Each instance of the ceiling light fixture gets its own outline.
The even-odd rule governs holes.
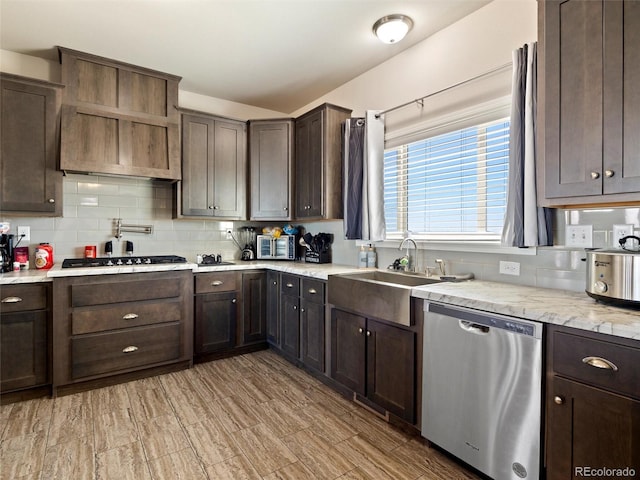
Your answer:
[[[373,27],[373,31],[378,38],[384,43],[391,44],[396,43],[403,39],[413,26],[413,22],[410,17],[400,14],[394,14],[385,16],[376,21]]]

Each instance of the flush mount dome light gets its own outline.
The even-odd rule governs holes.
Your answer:
[[[373,26],[373,31],[380,40],[384,43],[391,44],[396,43],[404,38],[413,26],[413,22],[410,17],[400,14],[393,14],[380,18]]]

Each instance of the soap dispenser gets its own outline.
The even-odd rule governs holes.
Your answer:
[[[377,255],[374,247],[370,244],[367,253],[367,267],[371,267],[375,268],[376,267],[377,259]]]
[[[367,253],[368,253],[364,245],[363,244],[360,248],[358,260],[358,266],[361,268],[366,268],[367,266],[367,261],[368,257]]]

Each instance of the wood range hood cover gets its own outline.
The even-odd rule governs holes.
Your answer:
[[[178,87],[181,77],[65,48],[58,47],[62,69],[62,82],[65,86],[61,118],[61,148],[60,169],[64,171],[93,174],[139,177],[176,181],[181,179],[180,139],[179,134]]]

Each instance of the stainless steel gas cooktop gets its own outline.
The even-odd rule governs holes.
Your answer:
[[[99,267],[128,266],[138,266],[164,264],[175,264],[188,263],[184,257],[173,255],[161,255],[159,256],[137,256],[115,257],[80,258],[66,259],[63,261],[62,268],[76,268]]]

